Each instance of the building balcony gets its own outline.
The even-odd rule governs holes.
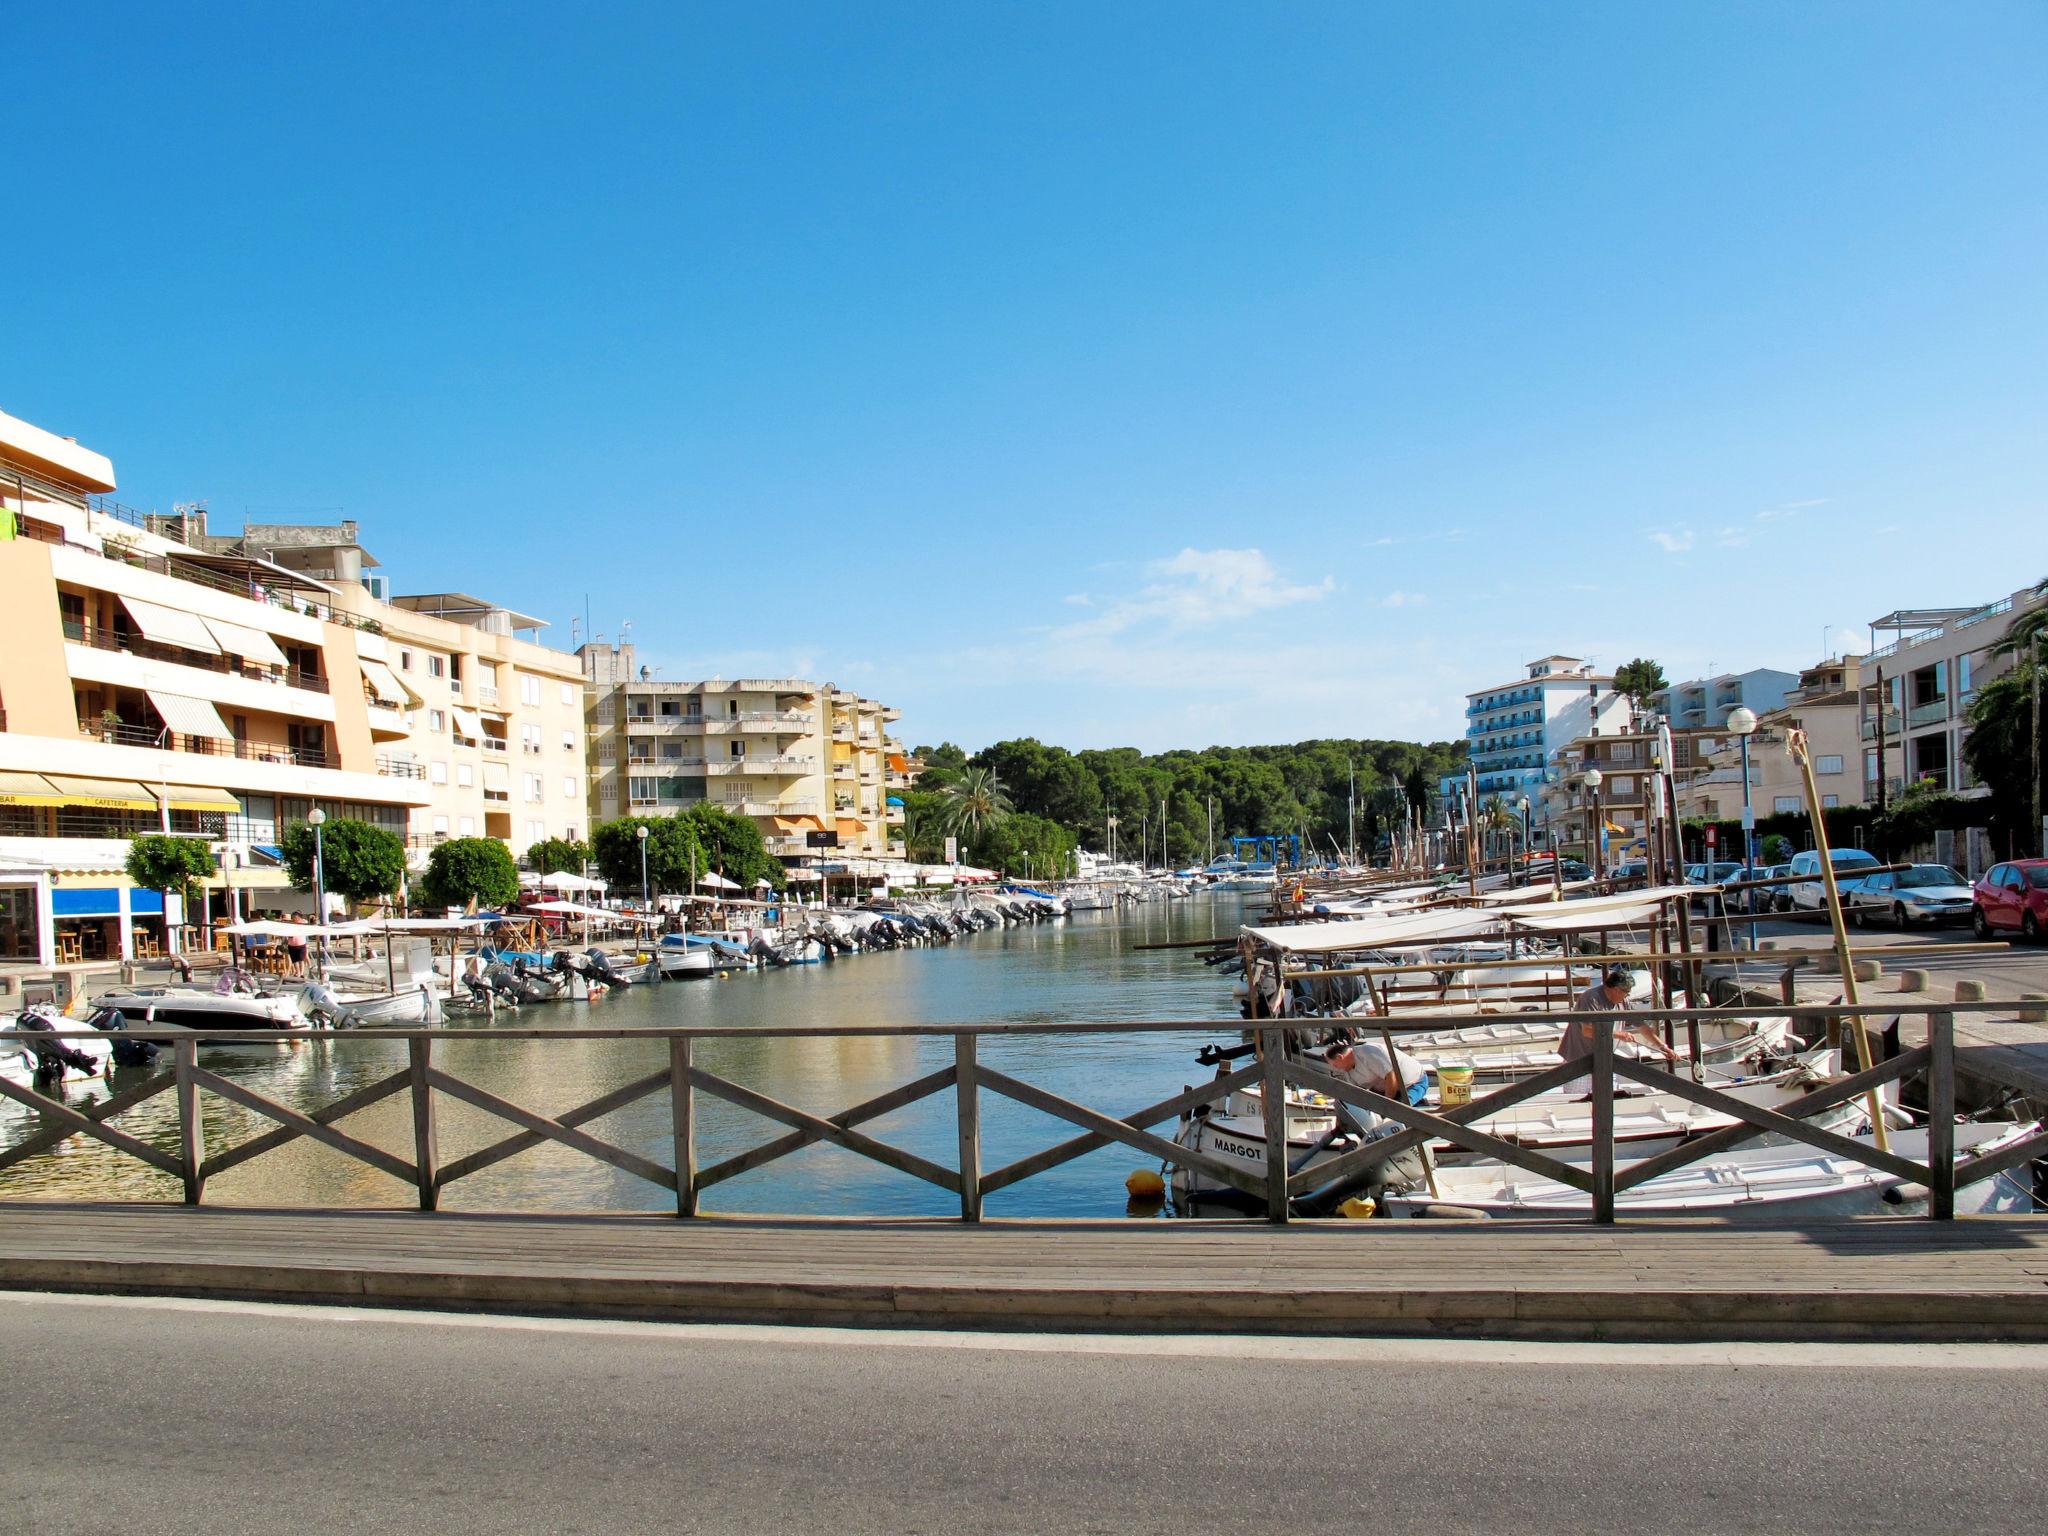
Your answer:
[[[500,707],[500,692],[495,686],[486,684],[479,684],[477,691],[478,704],[482,707],[495,709]]]
[[[316,768],[339,766],[325,750],[286,747],[259,742],[241,741],[152,730],[143,726],[118,724],[81,727],[80,738],[112,745],[152,748],[209,757],[230,757],[243,760]]]
[[[190,650],[183,647],[151,641],[137,635],[66,619],[62,625],[66,641],[100,651],[117,652],[221,674],[324,693],[330,692],[327,679],[295,667],[276,667],[239,663],[225,656]]]
[[[783,734],[800,734],[808,732],[815,724],[815,716],[807,712],[749,711],[733,715],[707,715],[699,717],[685,717],[697,720],[706,730],[721,731],[739,730]]]
[[[749,800],[741,802],[721,802],[724,809],[743,813],[752,816],[773,816],[814,815],[821,814],[824,808],[816,798],[784,801],[760,800]]]
[[[1916,729],[1931,725],[1945,723],[1950,719],[1948,699],[1940,698],[1914,707],[1907,715],[1907,729]]]
[[[700,765],[715,774],[750,774],[772,776],[801,776],[816,771],[818,761],[813,757],[785,756],[729,758],[698,760]]]
[[[426,776],[425,766],[416,761],[381,755],[374,760],[375,772],[384,777],[418,780],[424,780]]]

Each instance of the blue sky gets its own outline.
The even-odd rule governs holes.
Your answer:
[[[0,247],[0,407],[111,454],[131,505],[205,498],[215,521],[356,518],[402,591],[465,587],[550,618],[561,645],[584,610],[667,676],[808,673],[896,702],[913,742],[1033,734],[1074,747],[1456,734],[1464,695],[1553,650],[1697,670],[1807,664],[1889,608],[1983,601],[2048,573],[2048,9],[2030,4],[1169,6],[140,5],[33,7],[10,20],[11,237]]]

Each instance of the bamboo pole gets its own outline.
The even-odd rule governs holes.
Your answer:
[[[1844,1001],[1852,1007],[1861,1003],[1823,812],[1805,732],[1795,727],[1787,732],[1787,748],[1799,768],[1816,845],[1836,954],[1841,968]],[[1856,1048],[1858,1070],[1868,1070],[1874,1063],[1866,1021],[1860,1013],[1853,1015],[1851,1032]],[[1880,1152],[1889,1152],[1888,1130],[1883,1115],[1879,1090],[1872,1088],[1867,1100],[1875,1145]]]

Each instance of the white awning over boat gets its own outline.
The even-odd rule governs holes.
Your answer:
[[[208,618],[202,621],[224,652],[267,665],[288,666],[288,659],[271,635],[259,630],[228,621]]]
[[[210,654],[221,654],[221,648],[203,620],[196,615],[122,594],[121,603],[148,640]]]
[[[170,729],[177,734],[232,741],[233,736],[211,702],[182,695],[151,690],[145,690],[152,705]]]
[[[359,663],[364,677],[379,702],[395,709],[404,709],[413,701],[396,676],[384,662],[359,658]]]
[[[460,734],[472,738],[479,738],[482,734],[480,718],[476,712],[459,705],[450,705],[450,712],[456,729]]]
[[[1671,886],[1539,906],[1503,910],[1500,915],[1511,917],[1516,931],[1551,933],[1634,927],[1648,924],[1665,903],[1688,898],[1699,893],[1701,887]]]
[[[1505,930],[1501,914],[1463,909],[1444,909],[1417,913],[1401,913],[1336,922],[1246,929],[1253,938],[1282,952],[1304,954],[1378,949],[1462,939],[1496,937]]]

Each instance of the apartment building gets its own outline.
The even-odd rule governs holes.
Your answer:
[[[1979,688],[2011,669],[2014,659],[1997,652],[2015,620],[2048,600],[2029,588],[1976,607],[1897,610],[1871,622],[1872,634],[1889,633],[1896,638],[1868,654],[1863,678],[1859,731],[1866,799],[1874,800],[1880,775],[1894,794],[1906,784],[1922,782],[1969,797],[1987,792],[1972,777],[1961,751],[1969,733],[1968,710]]]
[[[400,712],[375,696],[369,672],[379,641],[321,582],[253,554],[204,550],[152,530],[143,516],[105,499],[117,482],[107,457],[10,416],[0,415],[0,608],[7,616],[7,644],[0,648],[0,962],[54,963],[150,953],[166,943],[165,927],[197,919],[155,892],[133,889],[122,868],[130,836],[160,829],[213,839],[224,860],[208,904],[225,903],[228,888],[269,891],[268,905],[280,900],[279,829],[316,806],[403,832],[431,800],[427,781],[391,749],[406,735]]]
[[[909,785],[911,769],[902,743],[887,730],[900,711],[832,685],[805,679],[658,680],[637,663],[633,644],[592,644],[578,650],[588,683],[587,729],[591,745],[591,821],[598,822],[625,815],[671,814],[705,800],[754,818],[771,853],[787,862],[903,856],[901,790]]]
[[[379,561],[361,544],[355,520],[329,525],[246,524],[237,534],[214,534],[201,510],[154,520],[161,529],[209,551],[259,558],[323,585],[333,606],[356,622],[359,650],[379,722],[393,728],[384,748],[400,769],[424,780],[428,799],[407,830],[419,865],[435,843],[454,837],[486,836],[505,842],[516,856],[546,837],[580,838],[587,830],[588,794],[582,668],[577,656],[540,643],[547,621],[462,592],[393,595]]]
[[[1628,700],[1613,691],[1612,675],[1595,673],[1591,663],[1576,657],[1551,655],[1527,663],[1523,678],[1467,695],[1465,735],[1482,802],[1498,796],[1511,802],[1539,793],[1555,757],[1566,744],[1582,736],[1626,730],[1630,722]],[[1446,796],[1456,796],[1467,780],[1461,775],[1444,779],[1439,787]]]
[[[1661,767],[1659,733],[1623,730],[1582,736],[1560,748],[1551,771],[1552,777],[1530,801],[1549,845],[1580,854],[1590,865],[1602,823],[1607,833],[1605,863],[1616,863],[1647,838],[1656,796],[1655,776]],[[1726,735],[1725,731],[1705,732],[1672,727],[1672,773],[1675,783],[1685,783],[1703,765],[1706,752]],[[1596,789],[1587,782],[1588,770],[1598,770],[1602,779]]]
[[[1780,707],[1800,684],[1799,675],[1787,671],[1760,668],[1741,673],[1728,673],[1673,684],[1653,698],[1651,710],[1677,728],[1706,731],[1724,725],[1729,712],[1743,706],[1760,715]]]
[[[1803,776],[1786,747],[1789,731],[1804,730],[1824,808],[1865,804],[1867,786],[1861,768],[1860,722],[1864,658],[1856,654],[1827,659],[1800,672],[1779,707],[1758,711],[1758,726],[1751,738],[1749,755],[1750,803],[1758,817],[1806,810]],[[1724,730],[1702,733],[1696,745],[1700,755],[1698,770],[1679,784],[1677,794],[1681,817],[1708,820],[1739,819],[1743,803],[1740,742]]]

